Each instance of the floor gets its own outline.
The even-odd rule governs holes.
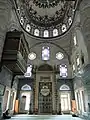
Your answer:
[[[13,117],[9,120],[85,120],[77,117],[73,117],[70,115],[17,115]]]

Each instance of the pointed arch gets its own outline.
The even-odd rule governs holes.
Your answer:
[[[27,84],[23,85],[21,88],[21,90],[23,90],[28,91],[26,90],[31,91],[32,90],[31,86],[30,86]]]
[[[52,65],[51,67],[49,64],[43,64],[39,66],[38,71],[53,71]]]
[[[49,31],[48,30],[44,30],[44,37],[49,37]]]
[[[64,84],[60,87],[59,91],[60,90],[70,90],[70,87],[68,85]]]
[[[34,31],[34,35],[37,36],[39,36],[39,29],[35,29]]]
[[[53,37],[58,36],[58,29],[54,29],[53,32],[53,36],[55,36]]]

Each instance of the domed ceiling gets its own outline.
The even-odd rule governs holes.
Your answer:
[[[20,23],[24,30],[31,35],[42,38],[50,38],[60,36],[67,32],[71,26],[73,22],[76,8],[76,0],[16,0],[15,5],[16,3],[16,12]]]

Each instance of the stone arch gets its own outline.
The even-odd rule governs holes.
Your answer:
[[[68,85],[64,84],[62,85],[61,86],[59,90],[63,90],[61,91],[66,90],[66,91],[71,89],[70,88]]]
[[[40,66],[39,65],[38,71],[53,71],[52,65],[51,67],[49,64],[44,64]]]

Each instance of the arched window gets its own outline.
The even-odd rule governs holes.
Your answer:
[[[63,64],[59,66],[60,73],[60,77],[64,77],[64,78],[68,76],[67,70],[67,66],[64,64]]]
[[[77,44],[77,38],[75,34],[73,38],[74,42],[75,47]]]
[[[46,30],[44,32],[44,37],[49,37],[49,32],[50,31]]]
[[[76,59],[76,63],[79,68],[80,65],[80,59],[78,54],[77,53]]]
[[[53,36],[58,36],[58,31],[59,30],[55,29],[53,31]]]
[[[60,90],[70,90],[69,86],[65,84],[63,84],[60,88]]]
[[[39,36],[39,29],[35,29],[34,31],[34,35],[37,36]]]
[[[75,64],[73,64],[72,69],[73,67],[73,73],[75,70]]]
[[[22,16],[20,20],[21,25],[25,24],[24,23],[24,18]]]
[[[30,88],[32,87],[26,84],[23,86],[22,86],[21,90],[30,90],[28,91],[33,90]]]
[[[28,23],[26,26],[26,31],[29,32],[30,32],[31,27]]]
[[[50,56],[50,49],[47,45],[46,47],[42,47],[42,60],[49,60]]]
[[[64,32],[68,29],[66,29],[66,25],[64,23],[62,26],[62,32]]]
[[[73,18],[69,17],[68,22],[69,25],[73,24],[72,23],[72,19]]]

